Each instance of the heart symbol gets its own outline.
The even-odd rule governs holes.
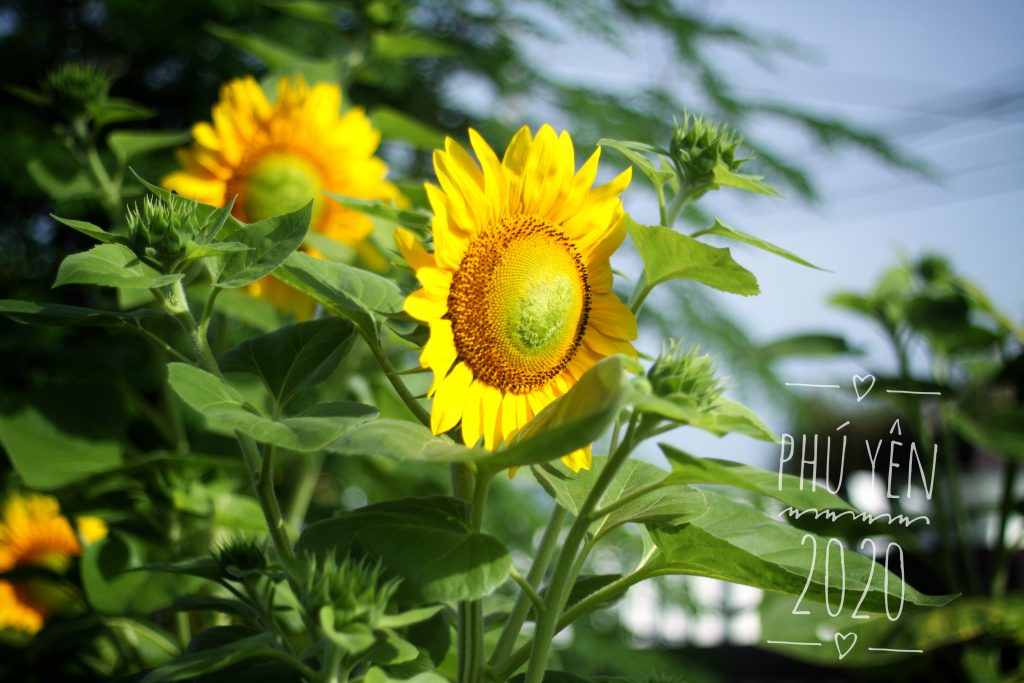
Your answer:
[[[848,655],[855,645],[857,641],[857,636],[856,632],[842,633],[837,632],[834,637],[834,643],[835,641],[840,661]]]
[[[872,375],[863,376],[855,375],[853,377],[853,386],[859,403],[864,398],[865,398],[872,389],[875,383],[875,377]],[[866,384],[866,387],[862,388],[862,384]]]

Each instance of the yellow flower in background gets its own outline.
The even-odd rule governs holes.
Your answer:
[[[567,392],[583,373],[604,357],[618,353],[635,354],[630,341],[637,337],[636,318],[612,291],[610,257],[626,237],[620,195],[631,179],[630,168],[607,184],[594,188],[600,149],[576,172],[571,136],[544,125],[534,139],[526,126],[517,132],[501,160],[473,129],[468,133],[480,167],[463,148],[449,138],[444,151],[434,151],[434,166],[441,187],[426,185],[433,213],[434,253],[427,253],[410,232],[398,232],[398,245],[423,287],[406,298],[405,309],[412,317],[429,325],[431,331],[420,358],[422,366],[433,370],[431,425],[433,433],[445,433],[461,421],[463,441],[472,446],[482,438],[485,448],[494,450],[552,401]],[[591,466],[589,446],[562,459],[574,471]]]
[[[401,200],[395,185],[385,180],[388,166],[375,154],[381,137],[360,107],[341,112],[342,94],[337,84],[319,83],[310,86],[300,77],[278,79],[276,97],[272,102],[251,76],[226,83],[212,111],[212,123],[202,122],[193,125],[194,143],[177,154],[183,168],[163,178],[163,187],[212,206],[223,206],[237,196],[232,215],[243,221],[251,222],[297,209],[314,200],[311,229],[339,242],[358,248],[374,228],[371,219],[323,196],[324,191],[366,199]],[[312,302],[271,277],[251,285],[250,292],[286,308],[295,308],[297,296],[311,307]]]
[[[52,496],[30,493],[25,495],[13,494],[6,500],[0,519],[0,573],[23,567],[42,567],[59,573],[65,571],[71,558],[81,554],[82,547],[67,518],[61,515],[59,502]],[[40,598],[30,583],[15,582],[0,580],[0,629],[16,629],[32,635],[41,629],[50,609],[45,599]],[[78,533],[87,544],[105,537],[108,529],[103,521],[94,517],[80,517],[78,521]]]

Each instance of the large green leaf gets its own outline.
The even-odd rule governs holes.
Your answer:
[[[718,436],[734,433],[740,433],[755,439],[772,442],[778,442],[778,438],[771,430],[756,414],[741,404],[723,397],[717,398],[711,405],[704,407],[697,406],[688,396],[680,394],[663,397],[652,395],[639,395],[634,397],[634,403],[638,411],[656,414],[672,421],[702,429]]]
[[[253,33],[238,31],[223,25],[209,23],[205,26],[206,30],[222,41],[254,56],[265,64],[273,71],[289,74],[299,72],[310,82],[333,82],[337,80],[340,65],[338,59],[321,60],[294,50],[290,47]]]
[[[973,415],[961,410],[951,410],[949,418],[960,434],[971,443],[992,454],[1019,461],[1024,461],[1024,409],[1019,407],[1015,409],[996,410],[983,415]]]
[[[364,335],[376,335],[378,321],[384,317],[399,314],[402,310],[404,298],[395,281],[352,266],[314,258],[305,253],[293,253],[275,271],[274,275],[296,289],[310,296],[338,315],[352,321]]]
[[[704,498],[699,491],[672,479],[671,474],[656,466],[640,460],[626,460],[606,490],[598,509],[615,507],[606,515],[592,521],[590,532],[599,537],[626,523],[649,523],[670,522],[681,523],[704,512],[706,506]],[[550,466],[533,467],[534,475],[556,502],[572,514],[577,515],[608,462],[608,457],[594,457],[591,469],[572,474]]]
[[[104,286],[149,289],[164,286],[182,279],[183,274],[163,275],[154,268],[144,263],[126,246],[111,243],[98,245],[87,251],[69,255],[60,265],[54,286],[73,284],[91,284]]]
[[[779,338],[765,344],[758,349],[758,354],[766,363],[782,358],[806,356],[815,356],[849,354],[859,354],[860,350],[849,345],[844,337],[821,333],[803,333]]]
[[[96,474],[118,468],[123,463],[123,453],[120,443],[112,438],[87,437],[74,431],[66,430],[60,415],[51,415],[28,403],[10,412],[0,414],[0,442],[7,453],[15,470],[27,486],[40,490],[54,490]],[[75,409],[88,414],[95,413],[95,407],[84,406]]]
[[[308,230],[312,213],[312,201],[303,207],[292,212],[267,218],[248,225],[228,222],[216,236],[217,242],[235,242],[250,248],[245,251],[234,251],[210,258],[207,263],[217,287],[238,288],[249,284],[270,273],[300,246]]]
[[[130,535],[114,532],[108,537],[88,546],[83,554],[81,566],[82,582],[90,605],[100,613],[112,615],[135,614],[145,614],[169,606],[176,596],[193,589],[200,581],[194,577],[160,572],[132,571],[145,561],[146,549],[142,541]]]
[[[506,450],[497,452],[489,461],[494,467],[513,467],[545,462],[590,445],[602,435],[611,424],[625,401],[627,387],[624,374],[625,360],[620,356],[612,356],[602,360],[589,369],[567,393],[550,404],[515,434],[511,444]]]
[[[963,597],[940,609],[907,610],[897,621],[891,621],[883,614],[869,615],[869,619],[853,619],[848,615],[830,616],[820,607],[809,615],[793,616],[793,600],[785,596],[768,594],[764,598],[760,606],[762,629],[773,640],[784,642],[767,645],[769,649],[782,651],[788,656],[828,666],[859,667],[894,666],[898,661],[920,657],[914,650],[928,652],[952,644],[973,640],[985,636],[1006,640],[1019,646],[1024,645],[1024,599],[1017,595],[997,600],[980,597]],[[833,633],[855,633],[858,639],[839,663]],[[782,643],[823,642],[823,647],[790,646]],[[870,651],[867,647],[888,648],[894,652]]]
[[[159,150],[186,144],[192,138],[188,131],[142,131],[120,130],[112,132],[108,137],[107,144],[119,162],[123,164],[137,157]]]
[[[290,325],[273,332],[248,339],[222,356],[218,362],[224,372],[243,372],[255,374],[280,403],[285,404],[301,389],[315,385],[327,379],[351,347],[354,339],[352,324],[344,320],[329,317]]]
[[[754,275],[733,260],[729,249],[714,247],[662,226],[643,226],[627,218],[630,235],[645,265],[645,287],[650,288],[672,279],[690,279],[723,291],[744,295],[758,294],[760,290]]]
[[[448,439],[433,435],[429,429],[419,424],[402,420],[384,418],[369,421],[355,426],[327,447],[328,451],[336,454],[387,457],[403,460],[416,460],[443,463],[483,460],[494,455],[482,449],[469,449]]]
[[[161,683],[195,678],[201,674],[217,671],[249,659],[266,657],[267,653],[274,655],[276,651],[271,645],[275,635],[267,632],[236,640],[220,647],[193,651],[153,670],[141,679],[142,683]]]
[[[300,415],[275,420],[261,414],[252,407],[241,394],[221,379],[206,371],[181,363],[170,363],[168,367],[168,383],[182,400],[206,419],[208,428],[212,431],[231,436],[236,431],[249,435],[257,441],[301,452],[322,450],[354,425],[375,415],[376,409],[359,403],[341,402],[322,404]]]
[[[706,484],[731,486],[776,499],[801,510],[810,509],[854,510],[849,503],[820,486],[813,492],[808,484],[805,490],[801,490],[802,479],[792,475],[776,473],[730,461],[695,457],[663,442],[660,447],[672,467],[671,481],[689,484]]]
[[[396,33],[384,31],[375,31],[371,36],[371,43],[374,55],[380,58],[390,60],[398,60],[417,57],[438,57],[449,56],[458,52],[458,48],[453,43],[428,36],[405,33]]]
[[[700,231],[699,235],[708,234],[714,234],[747,244],[779,256],[795,263],[819,270],[825,270],[778,246],[755,236],[734,229],[722,223],[720,219],[716,218],[714,224],[710,227]]]
[[[404,141],[415,148],[429,151],[438,148],[443,148],[445,137],[443,133],[400,111],[389,107],[377,106],[369,115],[375,129],[379,131],[385,139],[392,139]]]
[[[120,327],[124,326],[137,327],[142,318],[161,315],[153,309],[140,309],[133,311],[110,311],[50,303],[40,303],[16,300],[0,300],[0,314],[20,323],[63,326],[76,326],[83,325],[107,327]]]
[[[428,602],[475,599],[486,595],[506,580],[511,564],[509,551],[497,538],[472,530],[467,521],[467,509],[464,502],[451,498],[437,496],[393,501],[372,505],[312,524],[303,532],[297,547],[300,552],[335,553],[344,556],[356,549],[381,560],[388,571],[401,579],[400,596],[404,599]]]
[[[431,222],[431,214],[424,211],[402,209],[385,202],[341,195],[327,192],[327,196],[348,208],[361,213],[412,229],[420,233],[428,232]]]
[[[772,520],[756,510],[719,493],[703,490],[708,507],[704,513],[681,525],[648,527],[658,552],[642,569],[647,575],[680,574],[703,576],[739,583],[793,596],[801,596],[810,574],[810,582],[801,609],[809,608],[809,601],[825,602],[825,555],[830,549],[833,556],[828,582],[833,604],[838,604],[845,575],[845,609],[852,612],[859,603],[861,612],[880,612],[885,610],[885,592],[882,587],[887,583],[889,600],[894,610],[902,591],[908,604],[922,606],[940,606],[948,603],[954,596],[930,596],[922,594],[890,572],[886,583],[884,569],[862,555],[846,549],[841,552],[846,573],[838,571],[837,550],[827,548],[828,540]],[[804,538],[813,538],[817,545],[816,561],[811,572],[812,543]]]

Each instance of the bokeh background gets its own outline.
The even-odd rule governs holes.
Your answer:
[[[677,285],[651,296],[652,317],[638,346],[653,355],[666,335],[701,345],[730,376],[730,394],[750,405],[778,432],[823,431],[846,419],[858,420],[864,435],[885,433],[893,417],[921,409],[910,404],[852,401],[851,376],[870,373],[931,381],[943,326],[918,326],[902,367],[884,327],[829,300],[838,291],[868,292],[893,266],[914,269],[923,256],[938,254],[1020,327],[1024,312],[1021,216],[1024,212],[1024,5],[1010,0],[973,5],[952,0],[808,2],[804,0],[667,2],[633,0],[344,2],[211,0],[203,2],[144,3],[127,0],[0,2],[0,144],[0,297],[116,307],[114,295],[94,288],[49,289],[60,259],[87,246],[86,239],[53,223],[48,213],[103,219],[92,201],[60,194],[74,170],[51,115],[17,97],[18,88],[35,88],[57,65],[83,59],[108,68],[118,77],[111,94],[143,103],[154,115],[130,128],[179,131],[208,116],[221,84],[234,76],[294,72],[340,80],[350,102],[366,107],[384,136],[383,154],[404,191],[416,201],[421,179],[431,177],[429,150],[447,133],[462,139],[471,124],[499,148],[522,123],[569,129],[582,149],[605,137],[667,145],[674,119],[693,111],[737,127],[755,160],[748,165],[779,187],[785,199],[714,193],[685,216],[695,227],[713,216],[789,249],[828,271],[810,270],[754,249],[734,248],[737,259],[759,277],[762,295],[745,299]],[[994,680],[1020,663],[1020,656],[977,624],[961,625],[966,635],[922,659],[838,668],[758,647],[774,623],[759,592],[706,580],[675,579],[637,586],[621,606],[559,636],[564,669],[610,675],[681,675],[687,680]],[[117,394],[124,383],[148,396],[159,378],[146,374],[141,342],[87,329],[38,329],[0,320],[0,408],[54,378],[68,377]],[[997,503],[1013,460],[1021,458],[1023,425],[1011,416],[997,448],[958,436],[940,456],[958,461],[952,488],[940,490],[963,516],[954,545],[981,576],[986,574],[1000,537],[1021,540],[1021,480],[1011,492],[1008,514]],[[442,486],[444,477],[424,470],[397,471],[383,463],[338,463],[316,493],[324,515],[339,499],[348,506]],[[504,486],[497,497],[507,512],[496,519],[528,547],[529,535],[550,504],[527,475]],[[669,438],[690,452],[777,468],[778,451],[738,436],[720,440],[680,430]],[[968,584],[968,565],[944,579],[927,567],[938,542],[927,532],[908,561],[908,581],[929,592],[986,592]],[[995,377],[1011,387],[1019,413],[1020,339],[1004,333]],[[638,175],[625,203],[638,222],[657,222],[657,203]],[[620,550],[597,556],[598,570],[613,573],[628,563],[636,538],[623,536]],[[855,475],[844,493],[861,507],[884,512],[884,502]],[[157,179],[175,163],[168,153],[148,156],[134,164],[143,175]],[[828,395],[786,386],[784,382],[841,383],[843,390]],[[814,333],[819,343],[783,352],[775,340]],[[626,277],[639,274],[640,262],[627,246],[615,264]],[[625,160],[609,149],[603,171],[610,176]],[[899,299],[912,291],[908,280],[878,296]],[[141,430],[130,412],[117,418],[126,432]],[[1021,589],[1020,559],[1009,572],[1008,586]],[[948,378],[975,387],[971,375]]]

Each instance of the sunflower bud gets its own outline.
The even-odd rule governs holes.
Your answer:
[[[192,202],[176,200],[167,202],[155,197],[146,196],[141,208],[137,205],[129,208],[126,216],[129,229],[129,235],[136,253],[140,256],[163,266],[167,266],[178,260],[185,254],[186,248],[201,230],[202,226],[196,214],[196,205]]]
[[[657,360],[648,371],[648,379],[655,394],[664,398],[685,400],[699,410],[706,410],[720,397],[723,390],[716,374],[714,364],[709,355],[701,355],[695,347],[684,353],[679,343],[673,341],[668,348]]]
[[[332,555],[310,563],[311,571],[306,583],[307,598],[314,604],[329,607],[333,612],[333,623],[336,629],[355,622],[373,628],[385,614],[400,582],[394,579],[384,579],[381,564],[347,558],[339,563]]]
[[[262,543],[252,539],[236,538],[226,543],[220,547],[215,556],[224,578],[231,580],[243,579],[264,572],[267,567],[267,562],[265,548]]]
[[[73,114],[84,110],[90,105],[106,101],[113,80],[112,76],[104,70],[92,64],[75,62],[64,65],[49,73],[41,84],[43,89],[52,99],[55,106],[58,110]]]
[[[676,123],[670,145],[670,153],[678,171],[690,186],[710,186],[713,181],[715,167],[722,164],[731,172],[736,172],[746,159],[736,157],[741,140],[728,126],[720,126],[704,118],[685,113],[682,124]]]

